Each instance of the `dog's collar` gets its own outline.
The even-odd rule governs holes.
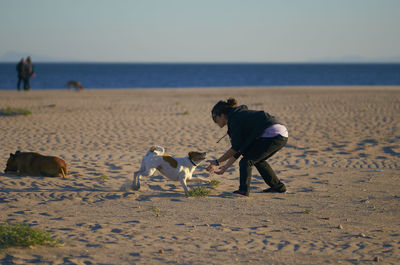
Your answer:
[[[197,167],[197,164],[195,163],[189,158],[189,160],[193,165]]]

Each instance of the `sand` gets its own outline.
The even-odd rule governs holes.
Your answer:
[[[0,251],[0,264],[271,264],[399,264],[400,253],[400,87],[261,87],[257,88],[233,88],[150,90],[33,91],[29,92],[0,91],[0,108],[17,107],[32,110],[29,116],[0,116],[0,222],[25,222],[63,240],[64,246],[57,247],[8,248]],[[210,158],[217,157],[230,147],[227,136],[219,144],[215,142],[227,132],[213,123],[209,112],[216,102],[231,96],[252,109],[263,109],[281,119],[288,126],[289,138],[287,146],[269,160],[288,189],[286,194],[267,194],[260,192],[267,187],[254,169],[250,197],[231,194],[237,188],[239,171],[237,164],[221,176],[207,174],[204,162],[196,171],[197,175],[221,181],[220,185],[211,189],[211,194],[204,198],[187,198],[178,182],[169,181],[157,173],[153,177],[143,180],[140,191],[127,191],[123,189],[139,166],[142,157],[152,144],[164,146],[169,154],[182,157],[192,150],[207,151]],[[8,175],[3,172],[9,155],[17,150],[38,152],[63,158],[68,164],[70,173],[67,179]]]

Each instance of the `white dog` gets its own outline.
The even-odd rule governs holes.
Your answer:
[[[151,147],[143,158],[141,164],[139,171],[134,172],[132,188],[138,190],[140,187],[140,180],[143,175],[147,177],[152,176],[155,172],[157,170],[163,175],[171,180],[177,181],[179,180],[183,187],[186,193],[188,193],[188,189],[186,183],[188,181],[200,181],[205,183],[209,183],[211,181],[209,180],[198,176],[192,179],[192,175],[198,164],[200,162],[206,158],[206,153],[194,152],[189,152],[187,157],[179,158],[174,158],[165,153],[164,147],[156,146],[156,145]]]

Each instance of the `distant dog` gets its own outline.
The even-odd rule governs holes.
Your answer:
[[[75,90],[82,90],[84,89],[81,83],[80,82],[71,80],[72,81],[70,81],[67,83],[68,87],[69,90],[72,86],[73,88],[74,86]]]
[[[140,180],[142,176],[148,177],[153,175],[157,169],[162,175],[163,175],[171,180],[177,181],[179,180],[186,193],[188,194],[187,181],[200,181],[208,184],[210,180],[200,177],[192,178],[192,175],[199,163],[206,158],[206,153],[196,152],[189,152],[187,157],[179,158],[174,158],[165,153],[164,148],[159,146],[152,146],[143,158],[141,164],[139,171],[134,172],[132,188],[138,190],[140,187]]]
[[[16,154],[11,154],[7,162],[5,173],[23,175],[43,176],[56,177],[66,177],[68,173],[67,165],[63,159],[57,157],[51,156],[44,156],[38,153],[28,152],[24,152],[16,151]]]

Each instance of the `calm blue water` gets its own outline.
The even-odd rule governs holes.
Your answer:
[[[79,80],[86,89],[95,88],[168,88],[195,87],[256,86],[301,86],[338,85],[400,85],[400,64],[182,64],[162,64],[94,63],[35,63],[36,78],[31,79],[31,89],[61,89],[66,88],[66,83],[70,80]],[[17,80],[16,63],[0,63],[0,90],[16,89]]]

